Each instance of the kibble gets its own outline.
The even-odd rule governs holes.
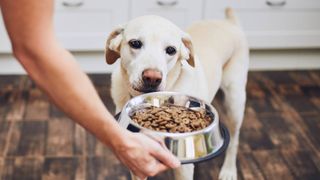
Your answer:
[[[152,106],[134,111],[131,116],[132,120],[143,127],[157,131],[165,132],[178,133],[190,132],[200,130],[210,125],[212,121],[211,117],[209,115],[205,110],[201,111],[197,111],[184,107],[178,106],[169,105],[165,106],[158,107]]]

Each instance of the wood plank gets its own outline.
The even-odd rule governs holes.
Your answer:
[[[8,100],[9,98],[12,90],[8,90],[0,89],[0,123],[4,121],[5,119],[5,117],[7,112],[8,106],[7,108]]]
[[[3,170],[5,167],[5,162],[4,158],[0,156],[0,179],[2,179]]]
[[[40,121],[47,120],[49,117],[49,103],[45,95],[38,89],[31,89],[29,92],[29,98],[27,102],[26,114],[25,119],[28,120],[42,120]]]
[[[7,154],[5,154],[7,150],[6,148],[9,148],[7,147],[9,142],[8,141],[9,131],[11,124],[10,122],[1,122],[0,127],[0,157],[2,157],[6,155]]]
[[[279,95],[289,98],[293,98],[299,96],[303,96],[303,90],[302,92],[301,88],[299,84],[288,84],[290,85],[286,84],[282,84],[278,85],[276,90],[279,94]]]
[[[315,82],[312,78],[309,73],[306,73],[306,71],[293,71],[288,73],[289,75],[296,83],[297,84],[304,86],[313,85],[315,84]]]
[[[302,114],[305,113],[313,113],[318,112],[318,110],[316,106],[308,99],[302,96],[294,98],[287,98],[285,99],[292,108],[294,108],[295,111]]]
[[[12,126],[12,130],[11,135],[9,141],[8,147],[7,156],[11,156],[15,154],[16,154],[17,148],[18,150],[19,143],[21,136],[21,132],[22,122],[14,122]]]
[[[116,113],[115,112],[115,106],[111,97],[110,90],[110,88],[104,87],[96,87],[96,89],[100,98],[106,107],[110,112],[112,114]]]
[[[87,171],[86,175],[87,175],[86,179],[112,179],[116,180],[129,179],[129,171],[121,164],[116,161],[117,162],[111,161],[109,161],[108,158],[104,157],[90,157],[88,158],[87,159]]]
[[[87,156],[95,156],[95,148],[97,141],[97,140],[91,133],[87,132],[86,135],[86,150],[85,150],[87,154]]]
[[[262,129],[262,124],[257,116],[257,114],[256,113],[252,107],[247,107],[245,111],[245,115],[241,129],[244,131],[244,130],[257,129]]]
[[[112,154],[108,148],[91,134],[91,133],[88,132],[86,136],[87,138],[86,152],[88,156],[103,156]]]
[[[288,124],[287,122],[281,115],[277,114],[267,114],[269,115],[264,115],[259,117],[259,119],[262,123],[264,127],[264,130],[267,132],[270,139],[275,146],[279,148],[291,148],[298,149],[305,146],[305,144],[301,144],[304,142],[300,142],[296,135],[292,133],[291,129],[296,128],[292,124]]]
[[[313,98],[315,98],[320,97],[320,86],[314,85],[311,85],[307,86],[300,86],[300,88],[304,95],[312,99]]]
[[[9,101],[8,108],[5,118],[8,121],[21,121],[23,118],[25,112],[25,108],[26,104],[24,97],[23,99],[23,94],[21,91],[17,90],[16,90],[14,91],[13,91],[10,97]]]
[[[261,130],[251,129],[253,130],[249,130],[241,131],[240,136],[240,142],[247,142],[252,150],[263,150],[274,149],[274,146],[268,135],[265,131]]]
[[[294,84],[296,83],[292,78],[287,71],[270,71],[268,72],[263,72],[263,76],[274,82],[276,84]]]
[[[51,103],[50,106],[50,117],[53,118],[61,118],[66,116],[64,112],[61,111],[58,107]]]
[[[319,150],[320,148],[320,137],[320,112],[314,115],[302,115],[302,119],[303,119],[306,125],[306,129],[304,129],[304,131],[307,135],[310,140],[315,147],[315,148]]]
[[[260,113],[273,113],[277,112],[277,110],[274,105],[271,99],[272,98],[265,98],[263,99],[259,98],[255,98],[247,101],[247,106],[254,109],[254,110],[257,114]]]
[[[48,128],[46,144],[46,150],[45,154],[48,156],[68,156],[68,157],[73,155],[74,130],[74,124],[70,119],[66,118],[52,118],[48,120]]]
[[[2,173],[0,177],[0,179],[6,180],[13,179],[14,171],[14,158],[4,158],[3,161],[3,166]]]
[[[0,89],[5,89],[10,88],[14,89],[18,87],[19,87],[20,81],[20,80],[24,78],[26,76],[16,75],[1,75],[0,78]]]
[[[220,170],[221,167],[223,162],[224,156],[220,156],[220,157],[215,158],[211,160],[207,161],[203,163],[198,163],[195,167],[195,171],[194,178],[196,179],[207,180],[218,179],[219,174]],[[238,176],[239,178],[239,173]]]
[[[84,128],[77,124],[75,124],[74,141],[74,154],[77,155],[81,155],[85,156],[87,155],[87,151],[86,136],[86,130]]]
[[[312,98],[310,101],[316,106],[319,111],[320,111],[320,97],[314,97],[316,98]]]
[[[247,97],[251,99],[252,98],[264,98],[266,97],[266,93],[265,92],[257,82],[251,79],[248,79],[246,90],[247,94]]]
[[[78,161],[77,166],[75,172],[75,178],[73,179],[78,180],[85,180],[86,178],[86,157],[84,156],[82,156],[78,158]]]
[[[288,106],[282,115],[287,121],[291,121],[294,122],[296,128],[291,129],[291,131],[295,134],[298,139],[298,142],[302,144],[304,144],[299,148],[302,149],[307,150],[311,152],[310,154],[312,155],[315,162],[318,168],[320,169],[320,154],[319,149],[317,149],[315,144],[312,141],[308,134],[308,128],[306,122],[299,113],[295,111],[289,106]]]
[[[14,124],[12,138],[10,141],[9,151],[8,153],[9,155],[22,156],[20,155],[27,156],[41,156],[44,154],[45,144],[45,138],[47,129],[47,125],[46,122],[34,121],[26,121],[24,122],[18,122]]]
[[[290,180],[294,179],[287,165],[283,159],[281,154],[276,150],[260,150],[258,151],[254,151],[253,154],[255,159],[260,167],[265,178],[269,180],[276,180],[283,179]]]
[[[56,180],[60,179],[67,180],[71,180],[75,179],[75,173],[77,166],[79,163],[77,158],[69,157],[71,158],[61,158],[57,157],[59,158],[46,158],[44,164],[43,170],[42,177],[43,180]]]
[[[280,113],[274,113],[270,114],[258,115],[259,120],[263,125],[264,130],[265,130],[271,134],[274,133],[290,133],[290,125],[292,124],[288,124],[284,118],[282,117]],[[283,130],[288,130],[284,132],[283,131]]]
[[[309,74],[310,76],[319,87],[320,85],[320,71],[309,71]]]
[[[319,171],[313,162],[309,152],[307,151],[297,151],[290,149],[283,149],[282,151],[281,149],[281,153],[286,162],[287,162],[288,166],[296,179],[303,179],[314,180],[319,179],[320,175]]]
[[[43,162],[43,157],[33,158],[20,157],[16,157],[14,160],[14,172],[12,178],[12,179],[16,179],[18,180],[22,179],[27,180],[32,180],[41,179],[42,166]]]
[[[26,101],[27,95],[27,91],[25,91],[24,87],[27,80],[25,77],[24,77],[19,78],[19,79],[17,87],[13,89],[9,98],[8,97],[8,102],[7,104],[8,108],[5,119],[8,121],[14,121],[12,120],[20,121],[22,120],[25,112]]]
[[[262,173],[260,168],[252,155],[252,153],[238,153],[238,168],[240,168],[240,170],[243,176],[243,179],[248,180],[263,180],[265,179]]]

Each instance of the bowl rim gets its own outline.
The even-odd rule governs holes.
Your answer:
[[[130,124],[134,126],[135,128],[139,128],[141,130],[139,131],[151,132],[154,134],[167,137],[176,138],[190,136],[198,135],[199,134],[203,134],[210,131],[218,126],[219,129],[219,116],[217,111],[211,104],[206,101],[196,97],[184,93],[169,91],[159,91],[157,92],[147,93],[139,95],[134,97],[128,101],[127,101],[122,110],[120,116],[121,118],[122,113],[125,112],[125,114],[130,120]],[[133,121],[126,110],[125,110],[129,103],[135,99],[148,96],[161,95],[161,94],[170,95],[180,95],[195,99],[202,102],[209,107],[214,116],[211,124],[208,126],[200,130],[190,132],[178,133],[174,133],[157,131],[143,127]]]

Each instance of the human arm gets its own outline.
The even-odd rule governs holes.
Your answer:
[[[119,159],[133,171],[137,176],[142,177],[154,175],[170,167],[177,167],[178,164],[176,158],[161,147],[158,143],[143,135],[131,133],[121,128],[116,122],[111,114],[107,111],[86,74],[82,72],[79,66],[71,54],[59,45],[54,33],[53,22],[53,0],[0,0],[0,5],[5,23],[12,45],[14,54],[29,75],[36,83],[49,97],[52,101],[72,119],[81,125],[96,136],[101,141],[112,149]]]

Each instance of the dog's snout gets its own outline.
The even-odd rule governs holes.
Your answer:
[[[155,89],[159,86],[162,80],[162,73],[160,71],[153,69],[146,69],[148,70],[144,70],[142,74],[142,78],[144,85],[146,88]]]

